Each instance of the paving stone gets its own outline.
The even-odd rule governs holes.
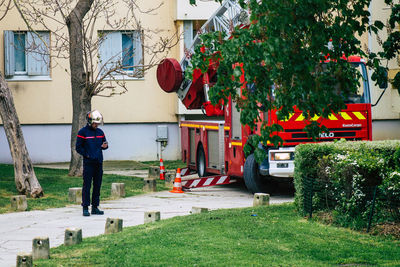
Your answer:
[[[33,266],[33,262],[32,255],[33,254],[29,253],[22,252],[17,254],[16,265],[16,267],[29,267]]]
[[[158,211],[149,211],[144,213],[144,223],[148,223],[155,222],[160,220],[160,212]]]
[[[27,209],[27,200],[25,195],[15,195],[17,196],[12,196],[10,200],[11,200],[11,207],[13,210],[22,211],[26,211]]]
[[[116,233],[122,231],[123,224],[123,220],[118,218],[107,218],[106,223],[105,230],[105,234],[109,234]]]
[[[151,178],[155,178],[155,179],[159,178],[160,172],[160,167],[158,166],[152,166],[150,167],[149,168],[149,173],[148,177]]]
[[[154,178],[144,178],[144,182],[143,189],[144,192],[156,192],[156,179]]]
[[[268,206],[270,203],[270,196],[269,194],[261,193],[255,193],[254,195],[253,206]]]
[[[123,183],[112,183],[111,188],[111,194],[113,198],[118,198],[125,197],[125,184]]]
[[[69,246],[78,244],[82,242],[82,229],[74,228],[68,228],[65,230],[64,241],[64,245]]]
[[[208,208],[198,207],[192,207],[191,212],[193,214],[202,213],[206,213],[210,210]]]
[[[173,171],[173,172],[168,171],[165,176],[165,186],[168,188],[172,189],[173,187],[176,175],[176,172]]]
[[[80,187],[77,187],[73,188],[69,188],[69,192],[68,196],[69,202],[74,203],[81,203],[82,201],[82,188]]]
[[[32,240],[32,252],[33,260],[40,259],[48,259],[50,256],[50,246],[49,237],[37,237]]]

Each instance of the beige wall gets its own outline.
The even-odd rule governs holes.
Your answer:
[[[51,70],[51,81],[8,81],[9,86],[12,90],[17,111],[21,124],[46,124],[71,123],[72,117],[72,108],[70,78],[65,69],[69,70],[68,61],[57,59],[58,66]],[[156,66],[146,73],[143,79],[131,80],[127,81],[128,92],[120,96],[114,96],[110,98],[94,97],[92,101],[93,108],[99,109],[103,113],[106,123],[129,123],[152,122],[176,122],[177,98],[175,94],[166,94],[159,88],[156,78]],[[176,1],[163,1],[163,5],[151,14],[142,14],[138,13],[146,36],[144,40],[146,46],[151,46],[161,37],[172,36],[176,31],[175,19],[176,13]],[[27,29],[14,8],[10,14],[0,24],[0,69],[4,74],[4,49],[3,30],[23,30]],[[147,1],[138,1],[142,9],[146,10],[157,5],[160,1]],[[179,51],[179,46],[175,46],[167,56],[178,57]],[[105,23],[100,21],[98,25],[98,30],[103,30]],[[150,54],[145,54],[145,62],[150,58]],[[125,14],[125,10],[121,9],[121,15]],[[55,60],[51,64],[54,66]]]
[[[375,107],[373,107],[373,119],[379,120],[386,119],[400,119],[400,98],[397,90],[392,88],[390,84],[378,105]],[[389,18],[391,11],[389,7],[385,5],[384,0],[373,0],[370,7],[370,11],[372,15],[372,22],[376,20],[380,20],[384,22]],[[372,52],[376,52],[381,51],[381,46],[378,42],[377,36],[375,34],[371,34],[368,39],[368,46]],[[378,86],[375,86],[373,81],[370,81],[372,94],[372,102],[375,103],[382,91]],[[393,75],[394,71],[399,69],[399,65],[397,64],[396,60],[391,60],[388,64],[388,66],[391,70],[388,75]],[[384,30],[379,33],[380,40],[386,40],[387,34],[385,30]]]
[[[177,20],[207,20],[215,11],[220,5],[220,4],[212,0],[209,1],[199,0],[196,1],[196,6],[191,6],[189,0],[177,0],[177,5],[176,14]]]

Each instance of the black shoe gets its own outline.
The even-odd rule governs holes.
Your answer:
[[[83,207],[83,216],[90,216],[90,214],[88,210],[88,207]]]
[[[92,207],[91,214],[99,215],[103,215],[104,213],[105,212],[99,209],[97,208],[99,207]]]

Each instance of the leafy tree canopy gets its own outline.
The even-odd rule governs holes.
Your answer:
[[[400,30],[395,31],[395,27],[399,27],[400,21],[400,4],[394,4],[392,0],[385,0],[385,3],[391,6],[392,11],[390,17],[388,21],[388,25],[386,25],[389,33],[388,37],[382,46],[384,52],[378,53],[380,57],[390,60],[397,57],[398,64],[400,65]],[[396,88],[400,95],[400,71],[395,76],[391,82],[394,88]],[[371,55],[374,57],[377,55]]]
[[[385,78],[386,69],[379,64],[383,54],[370,56],[363,48],[359,37],[369,31],[376,33],[385,26],[379,20],[370,25],[368,8],[371,0],[255,0],[245,1],[241,0],[240,3],[243,8],[250,10],[250,26],[232,29],[231,38],[219,32],[209,32],[201,36],[202,46],[196,47],[192,60],[192,69],[186,72],[187,78],[190,78],[194,69],[198,68],[205,72],[211,60],[219,59],[216,82],[209,93],[212,102],[217,103],[231,95],[241,112],[241,123],[254,126],[255,122],[260,121],[260,113],[266,110],[278,109],[278,120],[287,118],[295,106],[302,111],[305,118],[310,119],[317,115],[326,118],[333,112],[338,112],[345,107],[344,99],[358,90],[360,73],[347,61],[342,59],[343,55],[358,55],[366,59],[369,65],[375,72],[372,78],[377,82]],[[256,147],[259,142],[277,144],[282,140],[273,134],[282,128],[278,125],[267,126],[264,122],[260,137],[256,136],[249,141]],[[305,130],[314,138],[321,130],[317,121],[310,121]],[[398,41],[389,44],[395,43],[398,52],[399,36],[393,36]],[[243,97],[239,97],[237,88],[242,88]],[[398,20],[399,11],[393,20]],[[328,53],[330,61],[326,61]]]

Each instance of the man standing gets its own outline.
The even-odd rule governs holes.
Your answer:
[[[102,167],[103,157],[102,150],[108,149],[108,144],[106,140],[104,132],[97,126],[103,123],[103,118],[101,114],[98,110],[94,110],[87,113],[87,125],[78,131],[76,145],[76,151],[83,156],[83,181],[82,196],[83,216],[90,216],[88,209],[90,202],[90,189],[93,180],[92,205],[91,214],[102,215],[105,213],[98,208],[100,200],[100,191],[102,180],[103,169]]]

